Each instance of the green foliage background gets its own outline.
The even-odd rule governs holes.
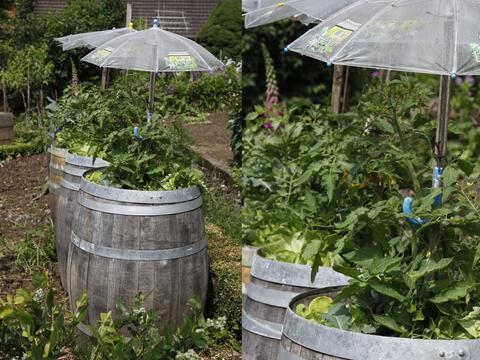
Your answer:
[[[243,25],[241,13],[241,0],[222,0],[217,6],[211,14],[209,18],[202,28],[198,36],[199,43],[208,48],[214,55],[223,59],[227,58],[233,60],[240,61],[242,56],[242,27]]]

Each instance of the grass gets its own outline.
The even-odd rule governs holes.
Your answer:
[[[54,235],[53,224],[50,219],[50,222],[41,224],[34,229],[30,229],[25,231],[21,239],[15,245],[13,251],[15,258],[15,260],[13,264],[15,268],[21,270],[30,275],[37,273],[47,268],[56,257],[55,252]]]
[[[241,245],[241,211],[240,206],[233,195],[221,191],[215,188],[210,188],[205,194],[205,199],[206,221],[216,225],[223,229],[228,237],[236,244]]]
[[[240,235],[241,225],[241,216],[240,207],[234,196],[215,188],[211,188],[205,194],[206,231],[209,247],[209,259],[210,265],[209,288],[207,301],[206,316],[212,318],[223,316],[227,317],[227,326],[237,339],[241,339],[241,308],[242,304],[241,285],[241,239]],[[240,350],[240,343],[236,342],[231,346],[236,350]]]

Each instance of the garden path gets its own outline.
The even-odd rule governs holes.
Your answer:
[[[185,125],[187,132],[194,140],[193,150],[214,166],[230,176],[232,175],[231,164],[233,157],[230,147],[230,142],[231,134],[227,127],[228,117],[228,113],[218,112],[216,113],[208,114],[207,122],[196,124],[189,124]]]

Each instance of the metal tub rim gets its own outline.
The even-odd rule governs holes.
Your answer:
[[[480,339],[464,340],[439,340],[413,339],[366,334],[354,332],[328,327],[303,318],[295,313],[294,308],[298,303],[306,298],[322,294],[328,289],[317,289],[300,294],[291,300],[286,312],[282,335],[294,342],[313,351],[341,358],[355,360],[401,360],[410,359],[433,360],[475,360],[474,356],[480,353]]]
[[[67,165],[71,165],[81,167],[97,168],[106,167],[110,165],[108,162],[100,158],[96,158],[94,163],[92,157],[78,155],[73,153],[68,152],[66,156],[65,162],[65,166]]]
[[[80,186],[80,191],[97,198],[110,201],[125,203],[131,203],[137,205],[158,205],[177,204],[187,202],[191,202],[201,198],[201,191],[199,187],[195,186],[183,189],[167,191],[132,190],[128,189],[122,189],[93,183],[86,179],[86,176],[91,172],[98,170],[99,169],[93,169],[84,173],[81,179]]]
[[[53,155],[61,157],[66,157],[68,154],[69,153],[67,149],[54,146],[55,145],[50,145],[49,149],[48,147],[48,152]]]
[[[331,267],[321,267],[322,271],[318,272],[314,282],[311,282],[310,273],[311,275],[311,266],[307,265],[295,264],[271,260],[266,258],[261,255],[261,248],[254,254],[250,273],[252,277],[279,284],[316,289],[317,288],[323,288],[333,286],[348,285],[349,278],[342,274],[335,272]]]

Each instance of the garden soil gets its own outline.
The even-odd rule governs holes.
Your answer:
[[[228,113],[224,113],[223,112],[208,114],[207,122],[198,124],[191,124],[185,125],[187,132],[194,140],[193,150],[214,166],[231,176],[231,167],[230,167],[233,157],[230,146],[230,142],[231,134],[227,127],[228,117]]]

